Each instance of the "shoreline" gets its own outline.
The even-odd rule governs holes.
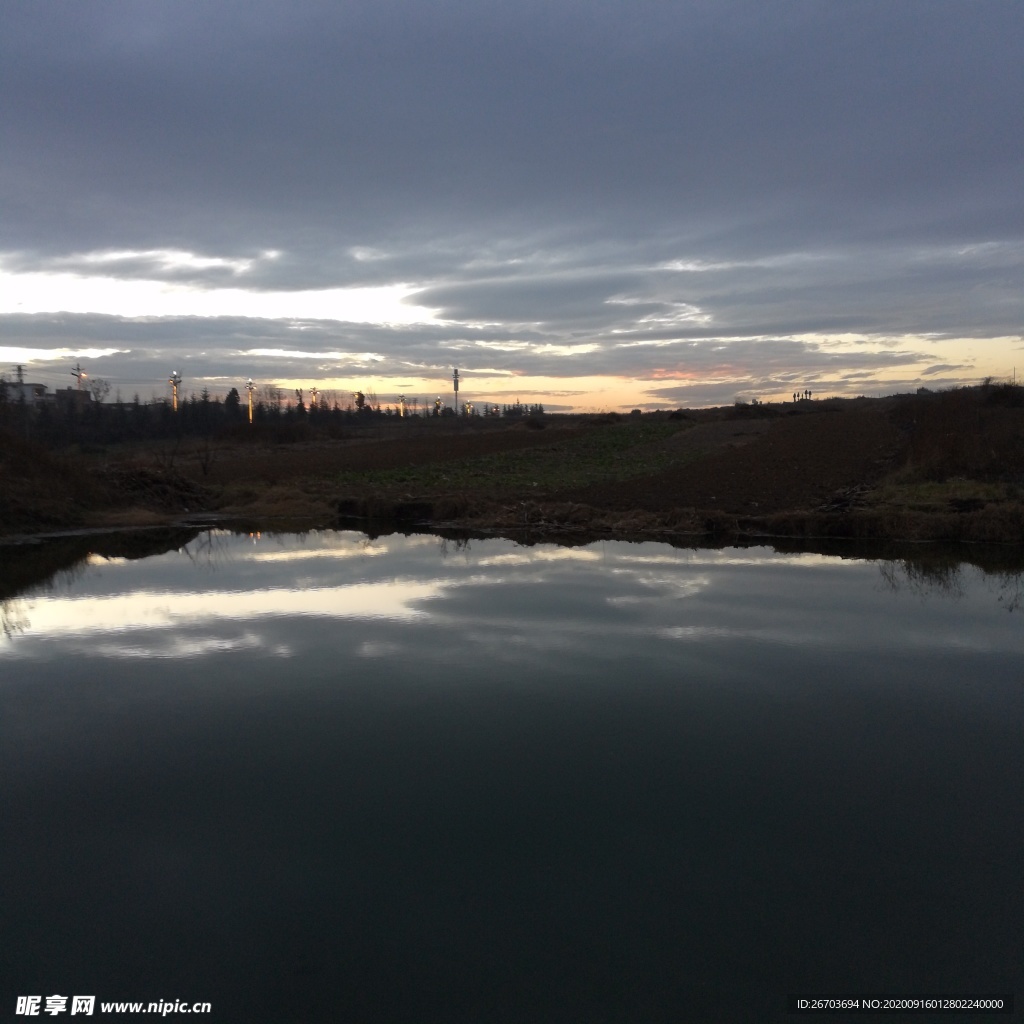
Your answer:
[[[665,540],[767,542],[843,542],[881,544],[982,544],[1024,548],[1024,505],[996,506],[964,512],[938,513],[892,509],[863,509],[847,513],[793,511],[761,516],[736,516],[714,510],[681,509],[657,512],[641,508],[622,511],[568,503],[533,501],[454,511],[463,502],[449,498],[392,501],[378,495],[356,500],[342,500],[338,512],[325,516],[322,509],[271,511],[260,505],[184,513],[161,513],[146,509],[103,512],[66,523],[52,523],[38,530],[0,531],[0,545],[36,544],[51,540],[95,535],[175,529],[259,528],[269,532],[300,532],[347,529],[376,533],[409,530],[503,536],[514,539],[527,535],[533,543],[583,538],[638,541]]]

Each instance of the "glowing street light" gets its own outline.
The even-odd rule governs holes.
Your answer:
[[[246,387],[248,394],[248,413],[249,423],[252,424],[253,420],[253,393],[256,387],[251,378],[247,380]]]
[[[175,413],[178,411],[178,389],[183,380],[178,371],[172,371],[169,381],[172,387],[172,406]]]

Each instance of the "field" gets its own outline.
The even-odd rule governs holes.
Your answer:
[[[334,437],[239,431],[224,435],[82,450],[44,451],[8,434],[0,451],[4,488],[0,501],[0,534],[28,534],[78,527],[149,525],[212,516],[294,528],[379,523],[428,524],[529,535],[828,537],[1024,542],[1024,387],[992,386],[880,399],[832,400],[621,416],[538,417],[518,420],[390,420],[351,428]]]

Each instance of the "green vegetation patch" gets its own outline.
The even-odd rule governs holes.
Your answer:
[[[535,490],[542,493],[610,481],[621,481],[658,471],[681,460],[679,454],[664,442],[693,424],[643,420],[590,426],[572,434],[563,434],[553,443],[507,452],[392,469],[340,473],[336,481],[347,490],[399,491],[409,493],[469,492],[489,497]]]

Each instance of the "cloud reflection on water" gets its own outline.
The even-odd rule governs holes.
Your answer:
[[[970,569],[955,610],[947,602],[922,614],[919,595],[880,592],[877,567],[871,562],[812,554],[779,554],[766,549],[680,550],[661,544],[602,542],[580,547],[521,546],[504,539],[477,540],[456,546],[430,535],[369,537],[353,532],[246,537],[215,530],[180,549],[143,560],[89,558],[89,572],[68,580],[59,593],[38,593],[17,605],[17,629],[0,638],[0,656],[54,658],[61,650],[96,658],[291,657],[300,647],[323,651],[323,661],[348,658],[423,662],[460,656],[478,663],[533,665],[554,653],[565,663],[583,665],[595,657],[619,657],[637,638],[668,653],[685,644],[744,642],[832,650],[913,648],[988,651],[1005,647],[1006,637],[974,594],[983,592]]]
[[[173,634],[167,635],[160,633],[152,643],[118,643],[101,641],[90,645],[90,653],[97,657],[150,659],[155,658],[195,658],[217,653],[251,650],[263,652],[271,656],[286,657],[292,654],[292,649],[284,645],[277,645],[268,648],[261,637],[250,632],[238,638],[222,637],[188,638]]]
[[[387,582],[353,584],[349,587],[278,589],[259,591],[206,591],[202,592],[134,591],[123,595],[92,598],[58,598],[37,600],[28,635],[69,635],[87,633],[115,632],[128,629],[179,625],[222,618],[248,620],[268,616],[297,616],[411,619],[425,614],[412,603],[439,596],[446,586],[442,582],[420,583],[397,579]]]

